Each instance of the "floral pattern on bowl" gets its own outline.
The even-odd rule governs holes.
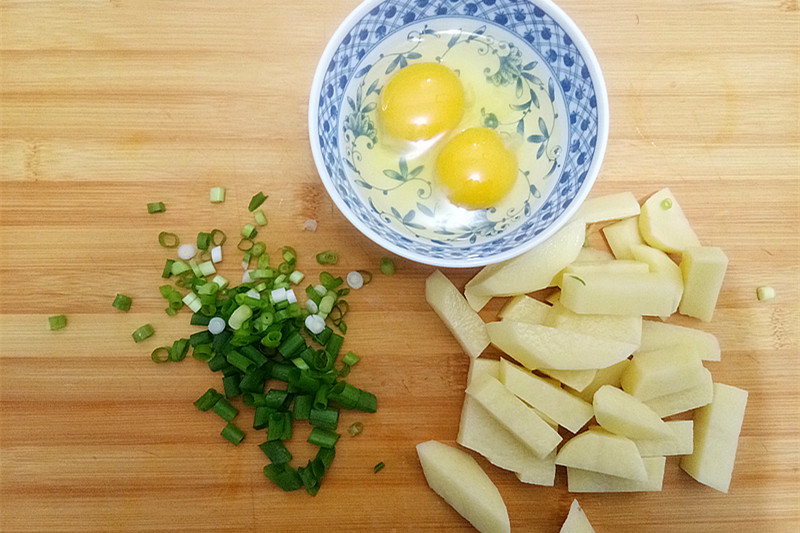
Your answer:
[[[608,126],[607,99],[601,74],[589,46],[575,25],[552,2],[520,0],[484,0],[480,2],[411,0],[370,1],[357,8],[339,29],[323,55],[312,89],[309,119],[314,155],[323,181],[342,212],[368,237],[390,250],[417,261],[442,266],[477,266],[511,257],[537,244],[564,223],[585,197],[598,172],[606,142]],[[432,185],[421,170],[401,159],[378,178],[359,175],[359,159],[379,141],[374,116],[381,85],[369,73],[374,68],[394,70],[421,59],[413,48],[418,36],[444,29],[456,30],[444,53],[457,46],[480,45],[500,59],[499,66],[486,71],[486,82],[512,87],[520,97],[516,128],[520,128],[537,159],[549,165],[543,173],[520,169],[528,194],[522,203],[482,210],[466,225],[454,223],[432,228],[418,220],[422,217],[435,217],[436,206],[427,202]],[[381,200],[400,187],[414,187],[419,191],[414,205],[399,206]],[[552,107],[552,119],[559,118],[567,131],[557,140],[553,139],[553,128],[546,118],[530,114],[535,105]],[[388,43],[400,39],[410,42],[407,50],[391,57],[381,56]],[[486,109],[483,126],[501,128],[493,110]]]

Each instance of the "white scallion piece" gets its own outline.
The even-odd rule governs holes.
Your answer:
[[[249,289],[251,290],[247,291],[246,296],[248,296],[254,299],[259,299],[259,301],[261,297],[260,293],[253,289]]]
[[[315,232],[317,228],[317,221],[313,219],[306,219],[303,225],[303,230],[306,231],[310,231]]]
[[[198,312],[202,308],[202,304],[198,296],[193,292],[191,292],[184,296],[182,300],[193,312]]]
[[[252,270],[245,270],[242,277],[242,283],[248,283],[252,281],[250,274],[254,271]]]
[[[326,295],[328,291],[327,290],[323,285],[319,284],[314,286],[314,290],[321,296],[325,296]]]
[[[220,263],[222,260],[222,247],[220,246],[215,246],[215,247],[211,249],[211,258],[212,262],[216,263]]]
[[[305,276],[302,272],[298,271],[293,271],[289,276],[289,280],[292,284],[296,285],[300,283],[304,278]]]
[[[178,247],[178,255],[181,259],[185,260],[189,260],[193,258],[197,252],[197,247],[193,244],[184,244]]]
[[[322,332],[325,328],[325,320],[321,317],[317,315],[313,314],[306,317],[305,322],[305,326],[310,332],[314,334],[318,334]]]
[[[213,317],[210,321],[208,325],[208,331],[213,334],[216,335],[222,332],[226,328],[226,323],[224,319],[220,317]]]
[[[347,275],[346,279],[348,284],[351,288],[355,290],[359,289],[363,287],[364,281],[363,276],[359,272],[355,271],[350,271]]]
[[[306,308],[311,314],[315,314],[317,313],[319,309],[317,304],[312,300],[307,300],[305,304]]]
[[[775,297],[776,293],[774,288],[770,286],[763,286],[757,288],[757,297],[759,301],[767,300],[771,300]]]
[[[279,288],[271,291],[270,296],[273,303],[278,303],[287,300],[287,292],[285,288]]]
[[[204,277],[205,276],[215,274],[216,270],[213,261],[207,261],[197,265]]]
[[[286,289],[286,298],[289,303],[290,304],[297,303],[297,298],[293,290],[292,289],[288,289],[287,291]]]

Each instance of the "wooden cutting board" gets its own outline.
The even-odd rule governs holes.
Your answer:
[[[221,420],[193,408],[192,401],[220,379],[191,357],[180,364],[153,365],[149,351],[190,332],[187,315],[166,317],[158,290],[165,253],[156,243],[157,232],[169,229],[189,239],[199,231],[220,227],[232,235],[249,219],[246,202],[259,189],[269,193],[267,240],[271,252],[288,243],[300,252],[299,268],[312,277],[320,273],[312,254],[331,248],[343,256],[335,272],[377,268],[384,251],[358,233],[333,206],[316,175],[307,138],[307,100],[314,69],[327,40],[358,0],[244,2],[134,1],[31,2],[7,0],[0,4],[0,292],[0,530],[5,531],[408,531],[470,530],[469,525],[427,488],[413,446],[429,438],[454,443],[469,361],[424,301],[423,281],[432,268],[397,259],[397,272],[353,293],[345,348],[362,356],[350,379],[379,395],[378,414],[345,413],[341,427],[363,421],[363,435],[342,437],[335,462],[318,497],[282,493],[263,479],[262,435],[252,431],[237,448],[220,438]],[[670,457],[662,493],[578,497],[598,532],[797,531],[800,527],[800,375],[798,336],[800,309],[799,102],[800,14],[797,0],[698,1],[566,0],[559,2],[591,41],[606,76],[612,113],[608,152],[593,195],[630,190],[642,199],[663,186],[671,186],[704,243],[723,247],[731,261],[714,322],[699,326],[719,336],[724,360],[709,365],[716,380],[751,391],[730,492],[725,496],[692,481]],[[557,532],[572,501],[560,472],[554,489],[525,485],[480,459],[505,499],[515,531]],[[236,279],[240,271],[236,251],[228,245],[222,273]],[[129,333],[144,323],[154,324],[156,336],[134,345]],[[116,292],[134,297],[127,315],[110,307]],[[47,316],[64,313],[70,322],[65,330],[48,332]],[[226,186],[229,196],[222,206],[208,203],[212,186]],[[758,302],[754,291],[763,284],[776,288],[775,300]],[[461,287],[476,270],[445,272]],[[147,215],[146,202],[165,201],[167,213]],[[495,299],[483,314],[489,321],[504,302]],[[317,232],[301,231],[306,218],[319,221]],[[296,428],[298,458],[308,429]],[[379,460],[387,467],[374,475]]]

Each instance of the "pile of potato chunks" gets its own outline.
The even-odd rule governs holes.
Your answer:
[[[713,334],[663,322],[675,312],[705,321],[711,321],[729,260],[719,248],[702,246],[671,190],[663,188],[640,205],[632,193],[615,194],[586,201],[568,223],[539,246],[510,260],[483,268],[466,286],[463,295],[438,269],[426,281],[426,298],[470,357],[470,368],[457,443],[478,453],[497,466],[514,472],[523,483],[553,486],[557,464],[566,467],[569,492],[661,491],[666,455],[681,455],[680,467],[697,481],[722,492],[728,492],[748,392],[715,382],[702,361],[720,361],[720,346]],[[430,440],[417,448],[429,485],[480,531],[509,531],[509,520],[501,495],[474,459],[465,451]],[[477,313],[492,297],[513,297],[501,310],[498,321],[484,323]],[[612,253],[585,246],[587,225],[605,221],[602,231]],[[562,532],[592,530],[576,501]],[[490,343],[512,358],[496,360],[478,357]],[[556,288],[543,302],[526,295],[550,287]],[[694,409],[692,420],[663,420]]]

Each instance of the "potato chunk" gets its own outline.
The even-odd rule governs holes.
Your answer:
[[[568,467],[581,469],[644,482],[648,478],[644,463],[634,442],[626,437],[619,436],[598,428],[593,428],[575,436],[564,444],[556,456],[556,464]]]
[[[577,500],[573,500],[567,517],[561,528],[559,533],[594,533],[594,530],[584,512],[580,506]]]
[[[681,468],[696,480],[721,492],[728,492],[731,480],[738,443],[748,396],[747,391],[727,385],[715,383],[712,403],[699,409],[694,416],[694,450],[692,454],[683,457],[680,464]]]
[[[719,361],[721,357],[720,343],[713,334],[701,330],[669,324],[658,321],[651,321],[647,320],[642,322],[642,331],[640,352],[650,351],[677,346],[682,346],[688,351],[693,353],[703,360],[712,361]]]
[[[700,242],[679,204],[670,190],[666,188],[655,193],[642,205],[639,217],[639,230],[646,243],[653,247],[666,252],[681,252],[690,247],[700,246]]]
[[[427,441],[417,445],[417,451],[426,480],[431,488],[479,531],[484,532],[510,533],[510,523],[506,506],[495,485],[469,453],[436,441]]]
[[[728,264],[728,258],[720,248],[712,247],[690,247],[685,250],[680,266],[685,288],[679,309],[680,313],[708,322],[712,319]]]
[[[594,395],[593,407],[597,421],[603,428],[613,433],[633,439],[645,439],[672,438],[672,432],[664,421],[651,409],[641,401],[618,388],[607,385],[600,388]]]
[[[644,244],[639,231],[638,222],[638,217],[631,217],[604,227],[602,231],[613,253],[614,257],[619,260],[633,260],[634,258],[631,247],[635,245]]]
[[[646,473],[646,480],[642,481],[629,479],[575,468],[567,468],[568,486],[568,491],[574,493],[603,492],[650,492],[662,490],[663,480],[665,470],[666,458],[662,457],[647,457],[642,459]]]
[[[478,357],[489,344],[489,340],[484,322],[470,306],[454,285],[439,270],[435,270],[426,280],[426,299],[437,314],[452,333],[467,354],[474,358]]]
[[[621,377],[621,385],[623,390],[645,402],[654,398],[678,392],[701,384],[705,377],[704,368],[700,359],[694,355],[685,351],[679,347],[635,354],[630,364]]]

